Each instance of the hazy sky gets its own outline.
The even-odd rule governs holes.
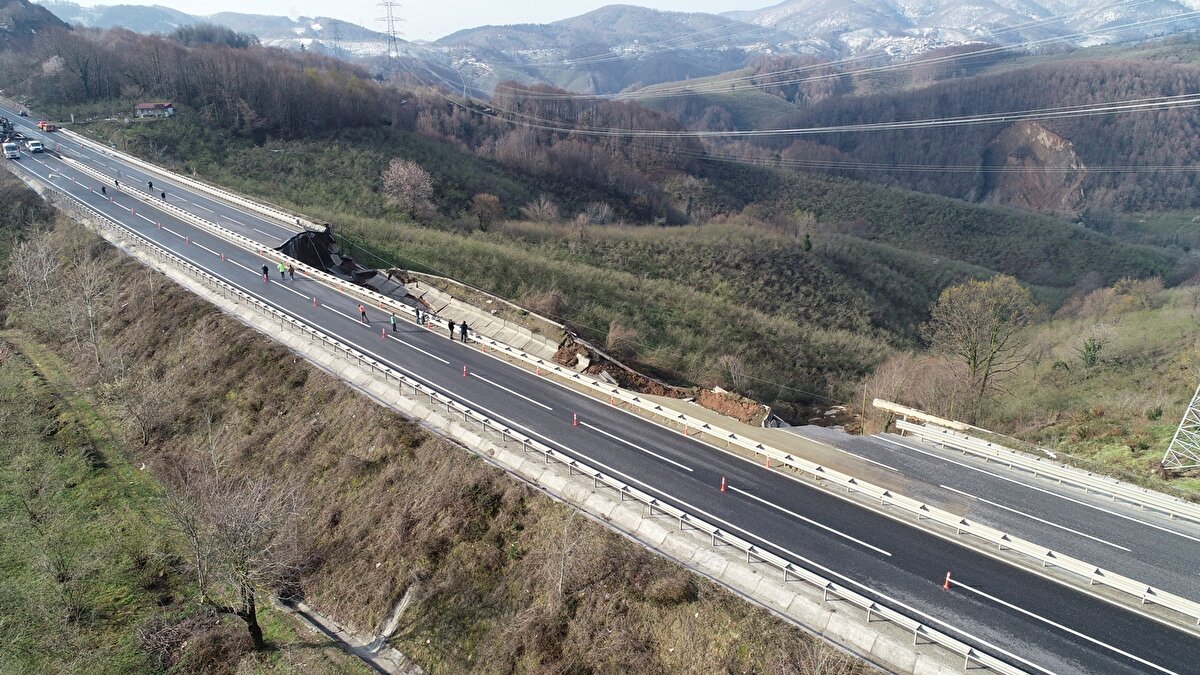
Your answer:
[[[397,14],[405,20],[401,25],[404,40],[433,40],[460,29],[489,24],[544,23],[574,16],[618,1],[568,0],[400,0],[402,5]],[[324,0],[156,0],[74,0],[82,5],[151,4],[163,5],[192,14],[205,15],[223,11],[232,11],[257,14],[298,16],[330,16],[376,29],[381,27],[376,21],[384,12],[375,3],[379,0],[349,0],[331,2]],[[780,0],[624,0],[623,4],[630,4],[675,11],[718,12],[742,9],[755,9],[775,4]]]

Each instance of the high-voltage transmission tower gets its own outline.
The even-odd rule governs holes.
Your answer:
[[[341,21],[332,21],[330,27],[331,40],[333,47],[333,55],[340,58],[344,56],[344,51],[342,45]]]
[[[387,40],[387,50],[389,58],[396,58],[399,53],[397,41],[397,31],[396,24],[404,20],[397,17],[395,12],[401,5],[393,0],[384,0],[377,4],[385,9],[385,16],[377,20],[384,23]]]
[[[1182,471],[1191,469],[1200,468],[1200,387],[1198,387],[1168,448],[1162,462],[1163,468],[1167,470]]]

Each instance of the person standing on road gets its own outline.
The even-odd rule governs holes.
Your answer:
[[[290,262],[287,267],[287,271],[291,281],[294,281],[295,277],[295,268]]]
[[[286,279],[287,265],[281,261],[278,265],[278,269],[280,276],[281,280]]]
[[[461,340],[464,344],[468,342],[468,332],[469,328],[467,322],[464,320],[460,325],[460,332]]]
[[[452,320],[448,320],[449,337],[453,342],[454,338],[455,327],[455,322],[451,319]]]
[[[397,332],[397,318],[394,312],[391,312],[390,319],[391,329],[393,333]]]
[[[166,201],[166,196],[165,191],[162,191],[160,196],[163,201]]]
[[[369,324],[365,307],[361,304],[358,305],[360,316],[361,322],[365,324]]]
[[[269,268],[265,263],[262,267],[262,271],[264,282],[269,282]]]
[[[154,189],[153,185],[153,181],[151,180],[149,181],[148,182],[148,189],[151,193]]]
[[[119,180],[115,179],[114,178],[114,183],[117,188],[119,188],[120,187]]]
[[[422,325],[422,311],[418,306],[415,310],[415,319],[418,326]]]
[[[107,196],[106,186],[101,186],[101,191],[103,196]]]

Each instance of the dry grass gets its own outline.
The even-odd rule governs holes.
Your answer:
[[[266,475],[299,487],[309,507],[302,522],[309,563],[296,584],[311,605],[359,628],[376,629],[411,584],[420,584],[392,642],[432,672],[669,672],[858,672],[863,666],[814,641],[811,637],[585,519],[362,396],[131,261],[93,242],[84,244],[97,255],[114,281],[101,314],[101,367],[88,366],[88,350],[77,349],[55,330],[41,336],[75,361],[80,382],[97,392],[118,391],[120,382],[163,382],[158,399],[164,420],[154,426],[138,456],[157,470],[215,452],[227,471],[245,477]],[[70,227],[60,226],[59,243],[81,239]],[[113,409],[125,409],[127,402],[108,399]],[[131,423],[126,431],[136,440],[138,432]]]

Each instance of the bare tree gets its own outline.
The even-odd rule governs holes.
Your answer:
[[[35,309],[38,305],[49,293],[53,286],[59,266],[56,256],[45,235],[35,235],[19,243],[12,252],[8,269],[9,278],[16,283],[21,297],[28,309]]]
[[[985,281],[974,280],[945,289],[932,309],[930,322],[923,327],[923,333],[937,351],[952,355],[963,364],[975,400],[972,421],[977,420],[989,395],[996,389],[998,377],[1015,369],[1026,359],[1022,349],[1025,343],[1021,332],[1032,320],[1037,309],[1030,292],[1012,277],[1000,275]]]
[[[528,203],[520,209],[522,216],[534,222],[549,223],[557,222],[560,218],[558,206],[546,195],[541,195],[535,200]]]
[[[172,385],[163,378],[144,372],[127,372],[112,386],[112,397],[118,404],[127,419],[131,421],[138,432],[141,446],[147,446],[156,433],[165,428],[175,416],[176,407]]]
[[[717,359],[716,366],[722,380],[735,390],[744,392],[748,389],[750,381],[748,368],[740,356],[732,354],[725,354]]]
[[[612,207],[608,204],[604,202],[592,202],[587,204],[584,211],[590,224],[597,224],[599,225],[611,223],[615,216],[615,213]]]
[[[101,366],[101,338],[99,328],[105,310],[109,291],[112,286],[112,277],[101,261],[84,254],[77,257],[67,271],[65,283],[72,293],[75,309],[82,314],[85,321],[84,334],[90,346],[96,364]]]
[[[479,193],[474,196],[471,203],[470,212],[476,217],[481,231],[486,231],[494,221],[502,215],[503,211],[500,200],[497,196],[489,193]]]
[[[889,401],[912,405],[918,403],[908,397],[908,390],[911,382],[918,369],[917,358],[910,352],[900,352],[887,359],[863,382],[862,397],[864,404],[864,426],[870,421],[879,420],[881,431],[886,431],[894,419],[894,414],[888,411],[881,411],[867,404],[877,398]]]
[[[258,594],[280,588],[293,579],[301,562],[297,532],[300,507],[298,493],[267,478],[240,480],[228,478],[217,479],[211,472],[194,470],[182,473],[170,488],[165,504],[176,530],[186,538],[192,556],[201,600],[221,612],[236,615],[244,621],[256,649],[265,648],[265,641],[258,620]]]
[[[625,326],[616,320],[612,320],[610,324],[605,343],[605,349],[614,356],[623,357],[634,356],[636,352],[639,335],[635,329]]]
[[[432,208],[432,199],[434,192],[433,180],[430,174],[417,163],[399,158],[393,158],[381,176],[384,193],[392,204],[400,206],[414,221],[419,214]]]

